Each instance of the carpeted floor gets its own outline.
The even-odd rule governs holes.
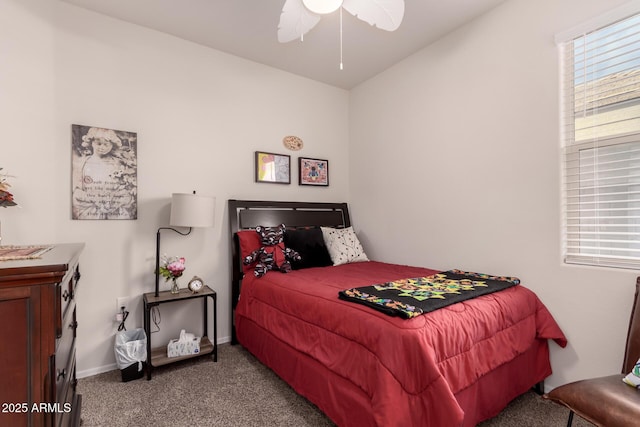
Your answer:
[[[312,404],[297,394],[286,384],[239,345],[235,346],[225,344],[218,347],[218,362],[214,363],[207,357],[165,366],[154,371],[152,380],[141,379],[122,383],[121,372],[117,370],[79,380],[79,391],[82,395],[82,422],[85,427],[205,426],[245,427],[289,426],[294,427],[333,427],[333,423]],[[532,391],[513,401],[498,417],[480,424],[481,427],[540,427],[565,426],[568,413],[566,409],[544,400]],[[576,416],[573,426],[578,427],[592,426]]]

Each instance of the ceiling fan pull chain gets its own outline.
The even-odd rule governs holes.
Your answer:
[[[340,23],[340,70],[343,70],[343,10],[341,6],[339,11]]]

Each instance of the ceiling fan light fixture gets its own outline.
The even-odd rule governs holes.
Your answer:
[[[343,0],[302,0],[305,7],[310,11],[317,14],[328,14],[333,12],[337,10],[342,6]]]

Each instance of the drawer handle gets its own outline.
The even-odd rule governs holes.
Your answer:
[[[66,369],[59,370],[58,368],[57,373],[57,380],[59,380],[66,377]]]
[[[62,296],[65,302],[69,299],[70,299],[71,295],[68,290],[65,290]]]
[[[78,322],[77,321],[73,321],[69,324],[69,328],[71,329],[75,329],[73,330],[77,329],[78,325]]]
[[[75,282],[78,282],[81,276],[80,271],[76,269],[74,273],[74,278]]]

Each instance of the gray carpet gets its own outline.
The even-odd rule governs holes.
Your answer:
[[[117,370],[79,380],[79,391],[82,395],[82,426],[92,427],[197,426],[239,426],[243,427],[290,426],[333,427],[333,423],[312,404],[297,394],[271,371],[240,346],[218,345],[218,362],[214,363],[207,357],[165,366],[154,371],[152,380],[140,379],[122,383],[121,372]],[[543,399],[534,393],[530,392],[512,402],[499,416],[480,424],[481,427],[494,427],[515,426],[520,427],[565,426],[568,413],[566,409]],[[592,425],[576,417],[573,425],[577,427],[585,427]]]

